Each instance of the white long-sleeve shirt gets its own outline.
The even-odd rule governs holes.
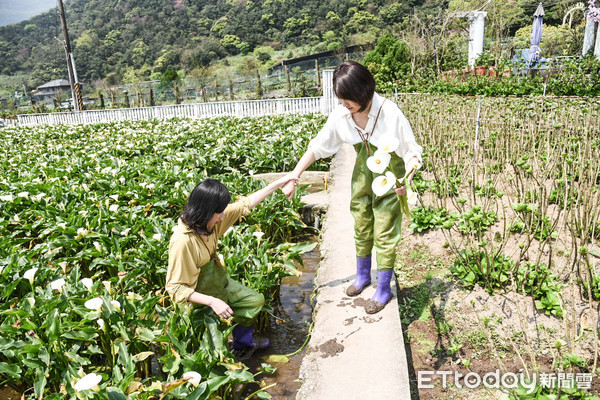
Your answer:
[[[349,110],[340,104],[332,111],[325,124],[316,137],[311,140],[308,147],[314,154],[316,159],[326,158],[338,152],[343,142],[353,145],[362,141],[357,129],[364,133],[372,131],[377,114],[381,110],[375,130],[369,138],[369,142],[378,147],[382,137],[390,134],[398,138],[400,143],[396,151],[397,155],[401,157],[406,164],[411,158],[416,157],[421,164],[423,148],[416,141],[410,124],[396,104],[389,100],[384,102],[385,98],[375,93],[373,97],[366,128],[362,130],[356,125]]]

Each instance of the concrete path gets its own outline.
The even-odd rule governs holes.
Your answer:
[[[407,363],[395,289],[393,284],[394,297],[384,310],[377,314],[371,315],[366,314],[362,305],[374,294],[373,285],[353,299],[345,295],[345,290],[355,278],[355,251],[353,237],[353,219],[349,211],[351,174],[356,154],[351,146],[345,144],[333,160],[329,183],[328,197],[328,209],[322,230],[321,261],[315,281],[316,291],[314,317],[314,326],[308,348],[300,369],[300,380],[302,385],[297,395],[297,400],[366,399],[410,399],[410,392]],[[372,269],[372,283],[376,284],[376,268]]]

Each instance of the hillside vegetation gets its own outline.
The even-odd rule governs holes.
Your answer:
[[[88,83],[104,78],[108,84],[120,83],[126,74],[130,80],[149,78],[152,73],[161,74],[170,69],[192,71],[230,56],[252,54],[262,62],[268,62],[274,50],[285,50],[285,56],[305,55],[291,50],[301,47],[305,54],[334,49],[350,44],[374,43],[383,33],[390,32],[402,36],[432,37],[431,33],[445,29],[448,22],[446,11],[479,9],[485,2],[457,0],[453,1],[411,0],[399,2],[391,0],[169,0],[165,1],[153,0],[71,0],[65,2],[68,24],[80,79]],[[32,87],[49,80],[67,76],[63,46],[55,38],[63,40],[57,10],[53,9],[29,20],[0,28],[0,55],[0,76],[20,76],[22,82],[8,80],[13,87],[25,85]],[[523,0],[504,2],[493,0],[488,7],[489,14],[485,35],[500,37],[530,23],[530,17],[537,2]],[[547,7],[546,22],[560,21],[568,2]],[[465,35],[465,21],[454,27],[456,34]]]

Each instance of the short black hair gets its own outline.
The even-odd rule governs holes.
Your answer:
[[[333,88],[335,93],[338,98],[352,101],[359,104],[361,107],[359,111],[363,111],[371,103],[375,90],[375,81],[373,76],[367,68],[358,62],[352,61],[346,61],[335,68],[333,76]]]
[[[209,235],[213,232],[208,232],[207,224],[214,214],[223,212],[231,200],[230,194],[227,188],[218,180],[211,178],[207,178],[198,183],[191,193],[184,211],[180,216],[181,220],[191,229],[200,235]]]

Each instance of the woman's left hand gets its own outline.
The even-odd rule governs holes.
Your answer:
[[[397,195],[402,196],[408,195],[407,194],[407,186],[410,186],[412,182],[413,176],[415,171],[414,170],[406,177],[405,182],[401,187],[395,188]]]

